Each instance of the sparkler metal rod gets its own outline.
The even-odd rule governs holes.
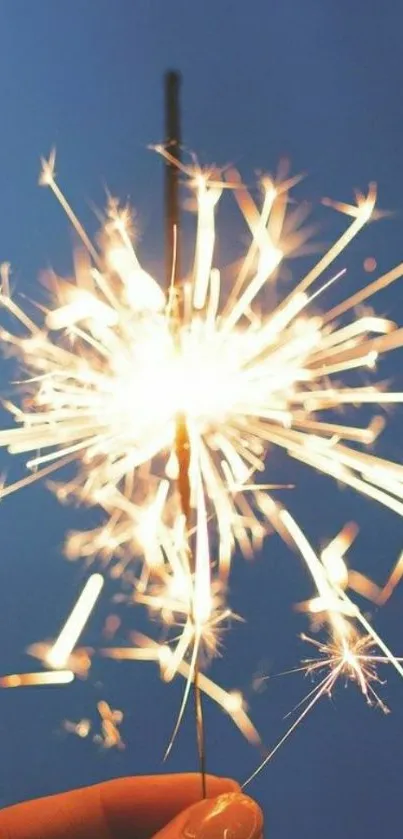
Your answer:
[[[182,290],[180,286],[180,218],[179,195],[179,169],[173,160],[166,159],[165,164],[166,271],[167,285],[173,295],[173,310],[176,321],[176,333],[183,311]],[[175,446],[178,465],[178,474],[177,483],[182,513],[186,521],[186,529],[188,534],[191,528],[191,490],[189,474],[190,470],[190,443],[185,414],[178,414],[176,425]],[[171,156],[179,162],[180,156],[181,129],[180,122],[180,93],[181,75],[176,71],[168,71],[165,76],[165,120],[166,142]],[[206,754],[202,698],[199,683],[199,669],[196,661],[193,684],[197,737],[197,745],[199,758],[203,798],[206,798]],[[194,574],[194,555],[188,544],[190,572]]]
[[[169,286],[172,280],[175,288],[178,286],[180,273],[180,261],[179,238],[177,234],[179,227],[179,170],[175,163],[166,159],[165,164],[165,210],[166,264],[166,271],[167,285]],[[180,127],[180,105],[179,101],[181,78],[177,71],[168,71],[165,76],[165,123],[166,143],[169,151],[173,158],[179,160],[181,136]]]

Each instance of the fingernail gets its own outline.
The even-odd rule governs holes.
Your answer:
[[[263,839],[263,815],[258,805],[246,795],[235,792],[224,794],[214,799],[207,799],[193,806],[184,825],[182,832],[183,839]]]

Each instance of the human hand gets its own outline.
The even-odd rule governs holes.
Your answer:
[[[200,775],[183,774],[118,779],[94,786],[20,804],[0,811],[0,839],[152,839],[251,839],[262,839],[263,822],[260,808],[249,798],[241,794],[235,781],[207,776],[207,799],[200,801]]]

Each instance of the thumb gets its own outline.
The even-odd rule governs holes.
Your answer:
[[[263,815],[259,806],[250,798],[242,793],[233,792],[220,795],[215,798],[203,800],[185,810],[155,835],[153,839],[263,839]]]

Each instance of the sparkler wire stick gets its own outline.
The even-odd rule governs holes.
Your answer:
[[[173,160],[165,159],[165,217],[166,257],[166,276],[168,288],[171,283],[176,289],[178,285],[180,265],[178,236],[174,234],[179,228],[179,171]],[[180,153],[180,113],[179,109],[180,75],[175,71],[168,71],[165,76],[165,125],[166,141],[173,158],[179,161]]]
[[[183,308],[182,291],[180,287],[180,246],[179,169],[176,163],[180,157],[180,116],[179,99],[181,78],[177,71],[167,71],[165,78],[165,124],[167,145],[174,160],[165,159],[166,260],[166,274],[168,287],[172,298],[169,304],[173,313],[173,325],[176,341],[180,340],[178,334],[183,316]],[[175,450],[178,466],[177,485],[181,509],[185,524],[190,575],[195,575],[195,562],[188,535],[191,529],[191,490],[189,473],[191,456],[189,435],[185,415],[179,412],[176,419]],[[206,799],[206,761],[204,727],[202,698],[199,684],[198,643],[196,634],[195,641],[195,663],[193,683],[198,751],[202,786],[202,797]]]

